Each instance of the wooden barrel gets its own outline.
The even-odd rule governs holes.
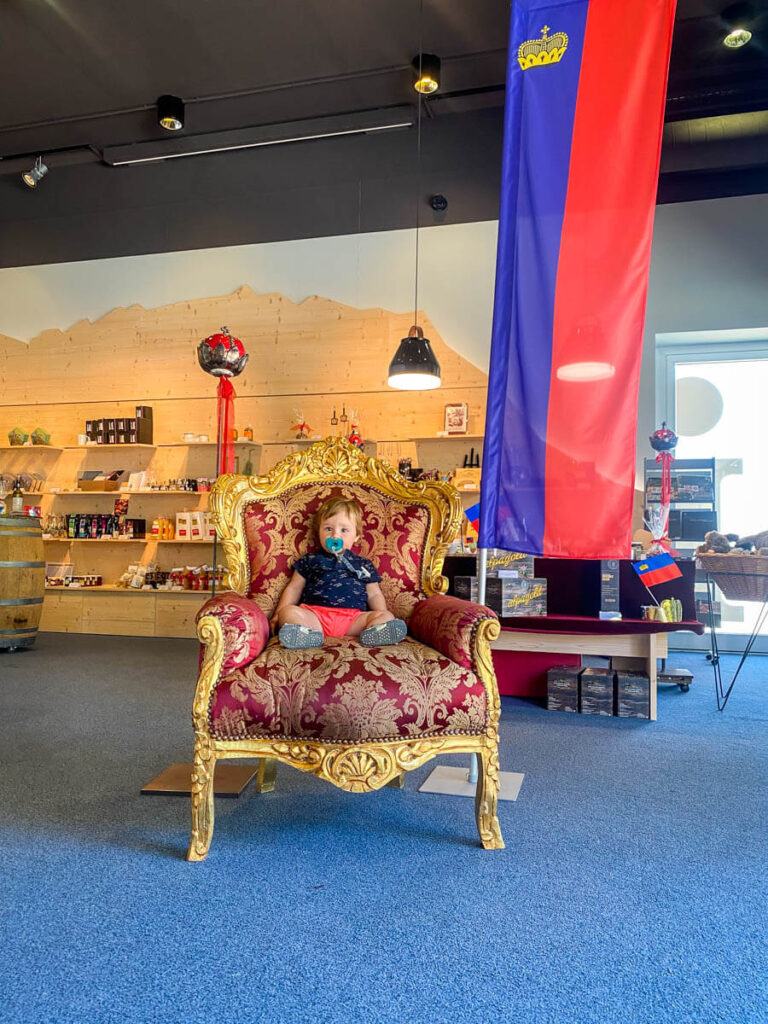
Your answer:
[[[45,565],[41,526],[39,519],[22,515],[0,515],[0,648],[18,648],[32,645],[36,638],[44,599],[45,577]]]

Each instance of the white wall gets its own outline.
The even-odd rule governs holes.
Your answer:
[[[65,329],[84,317],[94,321],[114,308],[138,303],[149,308],[189,299],[228,294],[245,283],[259,293],[279,292],[298,302],[314,294],[360,308],[381,307],[397,313],[414,308],[415,230],[405,230],[250,245],[0,270],[0,333],[26,342],[46,328]],[[482,369],[487,371],[490,340],[497,222],[493,221],[420,229],[419,307],[427,313],[446,344]]]

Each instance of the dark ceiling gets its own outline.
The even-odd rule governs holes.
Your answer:
[[[135,0],[1,0],[0,11],[0,265],[9,265],[403,226],[413,223],[413,187],[445,192],[450,202],[443,221],[482,219],[496,215],[509,3],[505,0],[424,0],[421,19],[419,0]],[[672,54],[660,190],[660,202],[768,190],[768,55],[768,0],[754,4],[753,40],[740,51],[724,48],[723,0],[679,0]],[[156,97],[165,92],[186,100],[185,138],[194,137],[197,148],[217,149],[232,138],[217,133],[345,115],[380,117],[415,110],[410,64],[421,43],[444,60],[441,91],[425,102],[422,177],[415,179],[414,130],[362,135],[116,167],[114,146],[152,157],[152,145],[178,141],[156,125]],[[51,171],[34,193],[24,187],[18,174],[41,154]]]

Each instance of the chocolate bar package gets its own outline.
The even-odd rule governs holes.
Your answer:
[[[514,579],[499,577],[487,577],[486,582],[485,605],[493,610],[499,617],[542,616],[547,615],[547,579]],[[454,577],[454,595],[474,602],[478,602],[478,582],[476,577]]]
[[[534,556],[495,548],[487,551],[486,571],[487,577],[516,578],[534,578]],[[479,555],[478,557],[478,573],[479,571]]]
[[[594,667],[587,667],[581,672],[580,681],[580,711],[584,714],[607,716],[612,716],[614,712],[614,674],[612,670]]]
[[[579,666],[564,665],[551,667],[547,673],[547,709],[556,711],[573,712],[579,712],[579,677],[582,670]]]
[[[644,673],[621,670],[616,670],[616,716],[623,717],[646,719],[650,719],[650,685],[648,676]]]

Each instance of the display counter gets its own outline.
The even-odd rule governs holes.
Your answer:
[[[581,656],[594,655],[615,658],[642,659],[649,677],[651,698],[650,716],[653,721],[657,716],[656,684],[658,659],[667,657],[669,632],[683,630],[703,634],[704,626],[696,619],[694,594],[695,564],[692,560],[678,560],[682,576],[652,589],[658,603],[667,598],[676,598],[682,603],[683,621],[675,623],[648,621],[641,618],[641,608],[654,602],[628,560],[622,560],[619,567],[620,609],[623,617],[619,620],[599,619],[600,597],[600,561],[538,558],[534,561],[535,577],[547,579],[548,615],[501,618],[502,633],[492,646],[500,693],[507,695],[544,697],[546,692],[546,670],[554,664],[578,664]],[[448,556],[443,572],[449,579],[451,593],[456,575],[475,575],[475,556]]]

